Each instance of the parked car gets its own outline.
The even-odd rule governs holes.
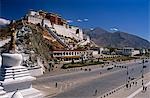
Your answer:
[[[148,66],[144,65],[143,68],[146,68]]]
[[[108,67],[107,70],[109,70],[113,69],[113,67]]]
[[[133,78],[130,79],[132,80],[137,79],[133,77]]]
[[[144,61],[147,62],[148,62],[148,60]]]

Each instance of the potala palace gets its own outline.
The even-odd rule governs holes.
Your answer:
[[[60,36],[68,37],[76,40],[79,42],[82,42],[82,45],[84,45],[91,42],[90,41],[90,40],[88,36],[86,36],[86,38],[85,37],[83,33],[82,29],[81,29],[78,27],[69,25],[67,22],[68,21],[62,18],[62,17],[57,14],[44,12],[45,11],[31,11],[26,15],[25,19],[26,17],[27,22],[35,24],[39,24],[45,27],[47,27],[51,29],[51,30],[55,32]],[[84,40],[85,39],[86,39],[86,43]]]

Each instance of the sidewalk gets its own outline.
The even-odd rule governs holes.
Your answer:
[[[147,91],[145,92],[141,92],[132,98],[150,98],[150,84],[147,88]]]
[[[148,86],[147,87],[147,91],[145,92],[142,91],[143,87],[142,89],[142,80],[141,79],[137,80],[137,84],[133,84],[133,82],[131,88],[126,88],[125,85],[119,87],[107,93],[106,93],[103,95],[97,98],[150,98],[150,72],[146,74],[144,80],[144,85]]]

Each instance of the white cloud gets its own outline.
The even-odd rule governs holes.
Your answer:
[[[77,19],[78,22],[82,22],[82,20],[81,19]]]
[[[117,28],[110,28],[111,31],[119,31],[119,29]]]
[[[0,18],[0,25],[5,25],[10,24],[10,20],[7,20],[3,18]]]
[[[86,19],[85,17],[84,21],[88,21],[87,17]]]
[[[90,28],[90,30],[94,30],[94,28]]]
[[[70,20],[67,20],[68,23],[72,23],[74,21]]]

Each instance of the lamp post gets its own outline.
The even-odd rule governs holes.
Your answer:
[[[142,72],[141,70],[142,74],[142,81],[143,91],[144,89],[144,59],[143,57],[142,64]]]
[[[126,76],[127,74],[126,79],[126,88],[130,87],[129,86],[129,83],[128,78],[129,80],[128,76],[129,74],[128,70],[128,66],[126,66],[127,71],[126,69]]]

